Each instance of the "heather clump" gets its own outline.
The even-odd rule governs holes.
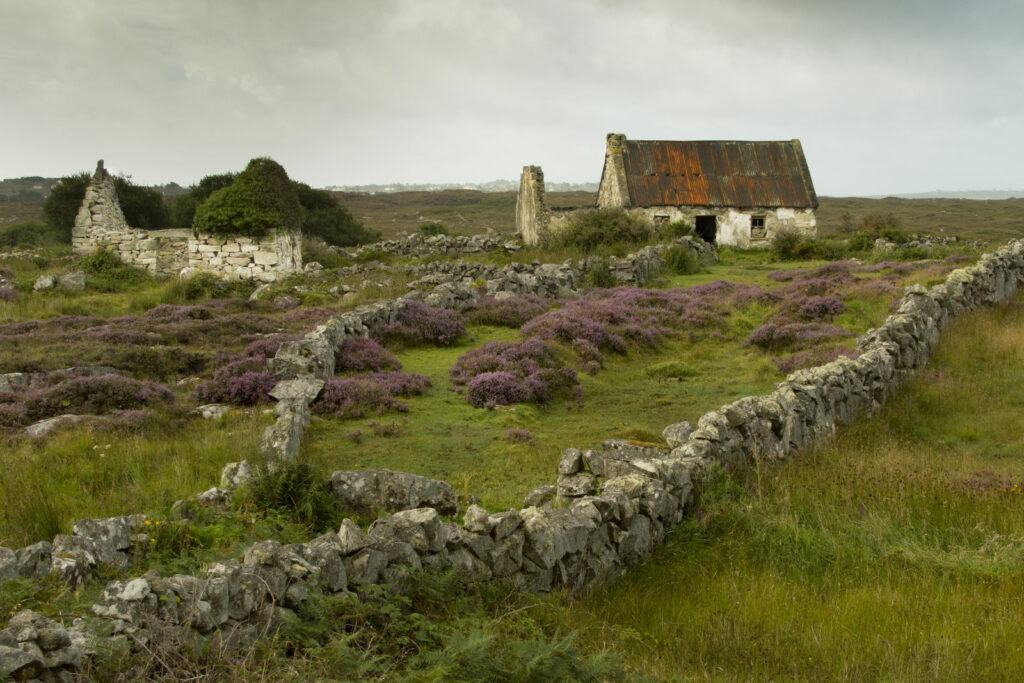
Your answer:
[[[194,388],[193,397],[200,402],[221,402],[241,406],[253,405],[270,400],[269,392],[277,382],[277,378],[267,367],[267,359],[273,357],[282,343],[297,339],[297,336],[280,333],[255,340],[247,345],[238,356],[222,356],[220,365],[214,372],[212,379],[201,382]]]
[[[363,417],[369,415],[380,415],[392,411],[407,412],[408,405],[396,399],[400,396],[409,396],[421,394],[430,386],[430,381],[425,376],[398,372],[387,372],[341,378],[330,378],[326,380],[324,388],[320,395],[310,406],[312,413],[320,415],[329,415],[339,419]]]
[[[378,335],[384,343],[406,346],[413,346],[431,344],[439,346],[450,346],[465,333],[465,326],[459,314],[449,309],[436,308],[418,301],[407,301],[402,309],[397,313],[395,321],[384,326]]]
[[[401,370],[401,363],[393,354],[372,339],[359,337],[351,337],[344,340],[335,355],[335,370],[340,371],[378,371]]]
[[[104,414],[119,410],[135,409],[173,403],[175,397],[167,388],[154,382],[111,374],[98,376],[66,375],[59,381],[49,382],[45,378],[25,391],[18,393],[0,393],[0,425],[10,429],[60,414]]]
[[[776,351],[805,349],[827,341],[853,336],[851,332],[843,328],[820,323],[800,323],[778,324],[769,322],[753,330],[744,342],[745,345],[756,346],[763,349]]]
[[[768,303],[776,300],[777,296],[756,286],[718,281],[688,288],[657,290],[623,287],[599,292],[567,302],[562,308],[544,313],[523,326],[520,334],[527,339],[534,338],[570,347],[589,373],[602,362],[604,353],[625,354],[630,348],[654,347],[663,339],[685,332],[693,336],[723,327],[730,310],[756,303]]]
[[[797,316],[804,320],[811,321],[817,321],[828,320],[845,311],[846,307],[842,300],[831,294],[830,296],[816,296],[804,298],[795,302]]]
[[[537,338],[521,342],[491,342],[460,356],[450,370],[449,374],[456,391],[464,391],[470,404],[480,408],[531,402],[541,403],[560,397],[579,396],[581,392],[576,372],[565,364],[553,346]]]
[[[519,328],[529,321],[547,311],[551,306],[538,296],[530,294],[524,294],[502,299],[497,299],[490,296],[484,296],[461,312],[466,323],[515,328]]]

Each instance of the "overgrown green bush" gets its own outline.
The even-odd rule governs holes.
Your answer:
[[[601,209],[593,211],[581,212],[574,215],[565,229],[546,237],[546,246],[557,247],[576,247],[586,254],[594,251],[598,246],[613,243],[637,244],[649,241],[653,235],[652,226],[647,222],[620,209]]]
[[[616,286],[617,283],[605,260],[601,259],[600,261],[592,262],[586,274],[585,283],[588,286],[598,288],[608,288]]]
[[[351,259],[344,253],[331,248],[325,241],[318,237],[306,235],[302,239],[302,263],[317,262],[328,269],[346,267],[352,264]]]
[[[150,276],[143,271],[126,264],[113,252],[99,247],[94,253],[78,261],[78,267],[91,277],[89,284],[102,291],[122,291],[151,280]]]
[[[693,251],[681,245],[675,245],[666,250],[663,254],[666,263],[666,267],[669,272],[682,275],[698,273],[702,271],[702,266],[698,257]]]
[[[113,180],[119,203],[128,226],[144,229],[160,229],[167,228],[169,224],[169,211],[161,192],[155,188],[137,185],[127,178],[116,175]]]
[[[435,221],[427,221],[419,225],[419,232],[427,236],[447,235],[450,233],[442,223]]]
[[[664,239],[674,239],[680,237],[694,235],[694,229],[692,223],[684,219],[673,221],[660,226],[659,231]]]
[[[338,201],[336,196],[329,191],[312,188],[308,185],[293,181],[301,209],[301,229],[304,235],[319,238],[329,245],[342,246],[353,246],[377,241],[380,237],[380,233],[367,229]]]
[[[49,224],[41,221],[30,221],[28,222],[18,223],[0,228],[0,248],[51,246],[67,242],[66,233],[63,229],[53,227]]]
[[[77,213],[84,198],[86,189],[91,179],[91,174],[82,172],[77,174],[61,178],[53,187],[43,205],[43,216],[52,229],[59,232],[62,242],[71,243],[71,233]]]
[[[239,235],[256,238],[262,237],[273,231],[299,229],[301,222],[301,209],[295,188],[281,165],[268,158],[257,158],[250,161],[245,170],[236,177],[230,186],[215,191],[197,208],[192,226],[196,232],[218,235]]]
[[[189,227],[193,224],[195,213],[199,205],[205,201],[213,192],[230,186],[236,177],[235,173],[224,173],[205,176],[197,184],[190,187],[188,192],[171,200],[169,209],[170,213],[170,224],[175,227]]]
[[[288,463],[277,463],[273,469],[266,467],[258,468],[254,479],[250,481],[243,496],[248,504],[258,510],[276,510],[283,513],[296,522],[307,525],[314,531],[335,529],[340,525],[342,514],[333,493],[328,479],[303,460]]]

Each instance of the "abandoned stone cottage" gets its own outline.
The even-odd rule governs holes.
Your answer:
[[[800,141],[657,141],[629,140],[622,134],[609,134],[596,206],[588,209],[549,207],[545,203],[543,172],[539,166],[523,167],[516,212],[517,231],[526,244],[536,244],[544,234],[564,228],[575,213],[588,210],[619,208],[647,217],[656,224],[682,220],[690,224],[701,238],[713,243],[746,247],[765,243],[781,231],[793,231],[812,236],[816,234],[815,209],[819,206]]]
[[[83,256],[94,253],[98,248],[109,249],[124,262],[146,270],[158,278],[204,271],[211,272],[225,279],[240,279],[270,282],[302,268],[301,236],[298,231],[276,231],[261,238],[196,234],[191,228],[147,230],[128,226],[121,208],[113,180],[100,161],[87,189],[72,230],[72,248],[75,253]]]

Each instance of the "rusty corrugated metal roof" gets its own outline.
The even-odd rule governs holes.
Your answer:
[[[817,208],[818,202],[799,140],[783,141],[651,141],[627,140],[623,154],[628,190],[632,206],[784,207],[797,208]]]

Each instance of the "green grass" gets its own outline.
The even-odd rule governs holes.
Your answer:
[[[70,533],[71,524],[78,519],[148,512],[166,516],[173,501],[189,497],[218,484],[220,470],[226,463],[250,457],[257,450],[263,429],[272,419],[256,411],[252,414],[239,411],[217,422],[193,419],[182,422],[173,419],[137,435],[97,432],[88,427],[64,431],[40,441],[12,440],[6,444],[0,476],[0,491],[4,492],[5,503],[0,510],[0,545],[18,547],[41,540],[50,540],[56,533]]]
[[[1019,304],[958,320],[945,336],[927,370],[904,387],[878,415],[841,430],[834,444],[776,469],[716,473],[705,486],[691,516],[653,558],[617,584],[578,600],[550,600],[551,623],[580,628],[580,642],[612,653],[643,674],[733,680],[790,678],[824,680],[1011,680],[1024,666],[1021,648],[1024,575],[1024,441],[1020,434],[1020,408],[1024,401],[1024,314]]]

